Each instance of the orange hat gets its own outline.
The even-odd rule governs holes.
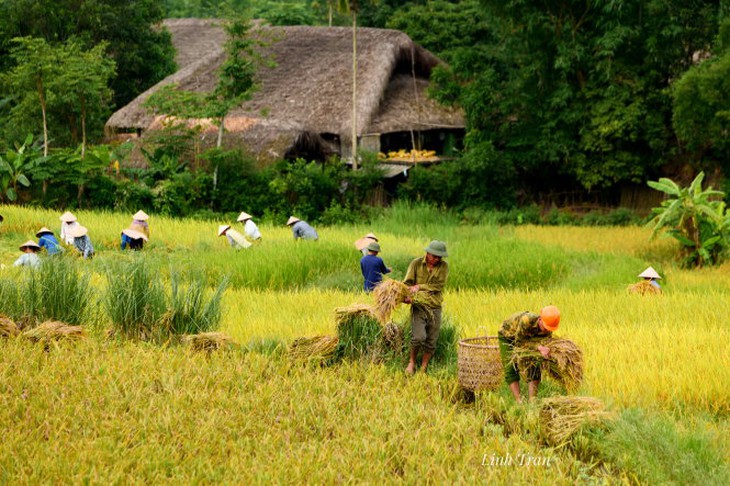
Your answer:
[[[544,327],[549,331],[552,332],[556,331],[558,329],[560,320],[560,314],[559,310],[556,306],[552,305],[547,306],[543,307],[540,313],[540,317]]]

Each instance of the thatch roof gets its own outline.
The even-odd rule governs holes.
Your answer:
[[[261,67],[257,74],[259,88],[250,100],[230,112],[225,143],[245,144],[254,154],[268,153],[263,158],[281,157],[294,141],[304,136],[310,138],[326,133],[345,142],[350,140],[352,108],[351,102],[352,30],[346,27],[263,27],[255,29],[255,35],[264,38],[268,45],[262,48],[263,57],[276,63],[273,67]],[[421,130],[443,127],[464,128],[463,116],[460,111],[442,106],[427,98],[426,91],[431,69],[440,63],[439,59],[415,43],[405,33],[384,29],[359,28],[357,32],[358,60],[357,93],[357,135],[414,129]],[[217,82],[217,70],[224,59],[225,34],[218,20],[177,19],[165,21],[165,26],[170,30],[177,53],[178,71],[142,94],[117,112],[107,121],[107,134],[140,130],[145,131],[153,127],[157,116],[146,111],[141,105],[152,93],[164,85],[178,83],[181,89],[200,92],[213,90]],[[247,121],[236,128],[235,119]]]

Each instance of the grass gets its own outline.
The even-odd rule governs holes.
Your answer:
[[[43,348],[19,339],[0,339],[0,423],[3,428],[0,483],[359,482],[470,482],[566,484],[637,482],[651,484],[727,484],[730,453],[730,332],[725,321],[730,310],[728,266],[692,271],[675,268],[667,241],[648,241],[649,231],[634,227],[611,228],[497,227],[461,225],[450,216],[401,207],[370,225],[319,228],[321,242],[293,242],[289,228],[261,225],[264,241],[249,252],[234,252],[214,233],[218,223],[151,217],[152,241],[140,255],[119,252],[118,234],[132,215],[80,211],[75,214],[89,229],[98,254],[92,261],[74,261],[95,296],[118,291],[118,310],[131,309],[127,323],[146,322],[158,286],[161,295],[171,291],[171,275],[185,275],[178,287],[178,298],[193,290],[189,301],[178,300],[182,315],[194,316],[219,296],[219,328],[240,345],[228,353],[192,353],[183,347],[107,340],[96,329],[107,329],[115,318],[92,296],[85,318],[94,324],[89,340]],[[451,273],[444,301],[444,354],[435,356],[433,373],[407,379],[395,363],[375,364],[346,361],[331,367],[293,367],[285,357],[286,344],[301,336],[336,335],[333,309],[372,300],[360,290],[359,255],[351,243],[371,230],[380,237],[386,264],[394,267],[393,278],[402,278],[408,263],[434,238],[447,240]],[[495,393],[478,394],[470,405],[460,398],[452,360],[456,338],[495,334],[502,320],[517,310],[537,310],[545,304],[557,304],[563,315],[559,334],[576,342],[584,352],[585,378],[575,394],[600,398],[619,418],[614,428],[589,430],[571,446],[558,450],[545,447],[536,435],[533,406],[515,406],[505,385]],[[8,265],[18,256],[17,247],[43,225],[55,230],[59,212],[4,206],[0,238],[0,259]],[[22,309],[29,269],[5,268],[0,275],[0,303],[4,309]],[[630,295],[624,290],[649,263],[662,273],[664,294],[655,298]],[[488,466],[483,460],[517,454],[554,459],[551,467]],[[546,379],[540,397],[563,394],[559,386]],[[407,327],[408,314],[406,306],[395,312],[394,320]],[[138,264],[148,273],[135,284],[129,279]],[[227,277],[229,286],[215,294]]]

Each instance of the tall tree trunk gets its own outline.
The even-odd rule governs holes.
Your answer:
[[[357,149],[357,108],[356,104],[357,100],[357,84],[356,80],[357,76],[357,55],[356,32],[357,27],[356,20],[357,14],[353,10],[352,15],[352,30],[353,34],[352,41],[353,48],[352,81],[352,134],[351,148],[352,154],[352,166],[353,170],[358,170]]]
[[[41,77],[38,77],[36,83],[40,102],[42,110],[43,129],[44,145],[44,157],[48,157],[48,136],[47,123],[46,106],[46,102],[44,92],[43,81]]]
[[[82,96],[81,103],[81,117],[82,139],[81,158],[83,159],[85,158],[86,140],[86,128],[85,124],[86,116],[86,107],[85,100]]]

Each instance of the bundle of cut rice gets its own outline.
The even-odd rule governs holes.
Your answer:
[[[521,370],[525,370],[529,367],[539,365],[552,378],[564,386],[566,390],[573,391],[579,387],[583,377],[583,358],[582,351],[570,339],[554,338],[550,338],[543,340],[529,340],[522,346],[513,347],[512,361]],[[544,358],[537,348],[538,344],[550,348],[548,358]]]
[[[335,321],[338,327],[343,323],[348,322],[353,319],[358,317],[362,317],[374,319],[378,318],[376,309],[372,306],[367,304],[353,304],[346,307],[340,307],[335,309]]]
[[[325,362],[333,358],[335,354],[339,340],[339,337],[327,336],[316,336],[314,337],[302,337],[295,339],[289,347],[288,354],[292,360],[310,362],[314,361],[319,362]]]
[[[386,348],[392,351],[398,352],[403,349],[404,335],[403,329],[394,323],[390,322],[384,326],[382,337]]]
[[[376,316],[381,324],[387,323],[395,309],[409,297],[410,293],[408,286],[402,282],[394,279],[385,279],[374,288],[372,294],[376,303],[375,308]]]
[[[575,432],[585,425],[596,424],[612,417],[611,413],[605,410],[602,401],[592,397],[553,397],[542,400],[539,415],[540,434],[549,445],[556,446],[563,446]]]
[[[657,295],[662,293],[661,289],[651,284],[651,282],[647,280],[642,281],[628,286],[627,291],[632,294],[647,295]]]
[[[232,339],[226,334],[218,332],[208,332],[190,335],[184,335],[182,338],[182,342],[194,351],[200,351],[211,352],[223,349],[227,349],[232,347],[233,343]]]
[[[20,334],[20,330],[16,324],[16,323],[6,316],[0,314],[0,337],[12,337],[16,336]]]
[[[86,337],[86,332],[82,326],[72,326],[59,321],[47,321],[34,328],[22,333],[22,336],[27,338],[35,342],[41,341],[45,342],[61,340],[78,340]]]

